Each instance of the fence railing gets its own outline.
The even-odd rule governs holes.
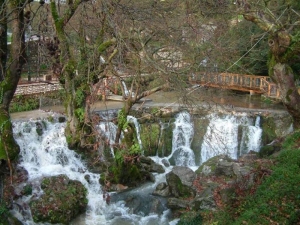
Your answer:
[[[223,88],[235,90],[246,91],[264,94],[269,97],[276,98],[280,99],[280,92],[276,84],[272,82],[269,77],[265,76],[259,76],[243,74],[223,73],[200,73],[191,75],[189,79],[191,83],[196,84],[200,84],[206,86]]]

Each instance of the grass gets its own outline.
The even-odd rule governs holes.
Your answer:
[[[228,208],[214,215],[214,220],[220,224],[228,224],[232,225],[245,224],[250,225],[259,224],[263,225],[266,224],[300,224],[300,131],[297,131],[285,139],[282,148],[283,148],[278,157],[274,159],[276,164],[272,167],[272,174],[264,179],[264,180],[253,195],[246,196],[243,201],[239,204],[237,208]]]

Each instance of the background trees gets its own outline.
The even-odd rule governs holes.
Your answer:
[[[281,91],[281,98],[283,103],[294,119],[294,126],[299,129],[300,125],[300,97],[296,83],[297,78],[299,78],[299,64],[300,60],[299,56],[300,50],[300,41],[299,37],[300,33],[299,27],[300,21],[300,15],[299,13],[300,5],[299,1],[295,1],[277,1],[276,2],[270,1],[260,1],[256,4],[251,2],[250,4],[245,1],[237,1],[238,5],[240,8],[245,19],[254,23],[268,35],[268,44],[270,52],[268,63],[269,75],[276,84],[277,84]]]

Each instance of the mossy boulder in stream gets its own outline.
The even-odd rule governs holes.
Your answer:
[[[30,206],[34,222],[42,222],[66,224],[70,224],[70,221],[80,214],[84,212],[86,208],[88,202],[86,197],[87,193],[86,189],[79,181],[71,180],[63,174],[58,176],[45,178],[42,180],[41,187],[45,193],[41,197],[31,202],[30,201]]]

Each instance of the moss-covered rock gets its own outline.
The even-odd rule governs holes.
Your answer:
[[[30,202],[30,206],[32,214],[33,220],[36,222],[45,222],[54,223],[69,224],[71,220],[80,214],[85,211],[87,204],[87,197],[86,199],[87,191],[86,189],[79,181],[71,180],[64,175],[59,175],[59,176],[44,178],[41,184],[44,194],[39,198]]]
[[[157,123],[150,124],[148,123],[146,124],[142,124],[141,127],[141,131],[140,135],[145,156],[155,156],[157,151],[160,137],[160,125]]]
[[[195,175],[193,171],[187,167],[183,167],[175,166],[172,171],[166,175],[167,184],[168,184],[171,195],[177,198],[185,198],[194,197],[195,195],[195,191],[192,187],[193,180],[195,179]]]
[[[220,161],[225,160],[230,162],[232,161],[234,161],[227,156],[225,155],[218,155],[216,156],[211,158],[207,161],[202,164],[195,172],[197,173],[195,174],[199,174],[207,176],[210,175],[214,175],[216,172],[217,166],[219,162]]]
[[[268,116],[263,116],[261,121],[261,125],[263,130],[262,135],[262,145],[266,145],[270,143],[274,140],[279,137],[283,137],[290,133],[292,131],[291,127],[292,127],[292,117],[286,114],[273,114]]]
[[[271,155],[277,151],[281,150],[280,149],[280,147],[273,145],[266,145],[262,147],[261,148],[259,154],[260,157],[266,157]]]
[[[165,157],[169,156],[172,152],[172,146],[173,130],[174,126],[173,125],[173,121],[167,120],[169,121],[163,122],[162,121],[161,126],[163,126],[161,130],[160,141],[159,143],[157,152],[159,157]]]

